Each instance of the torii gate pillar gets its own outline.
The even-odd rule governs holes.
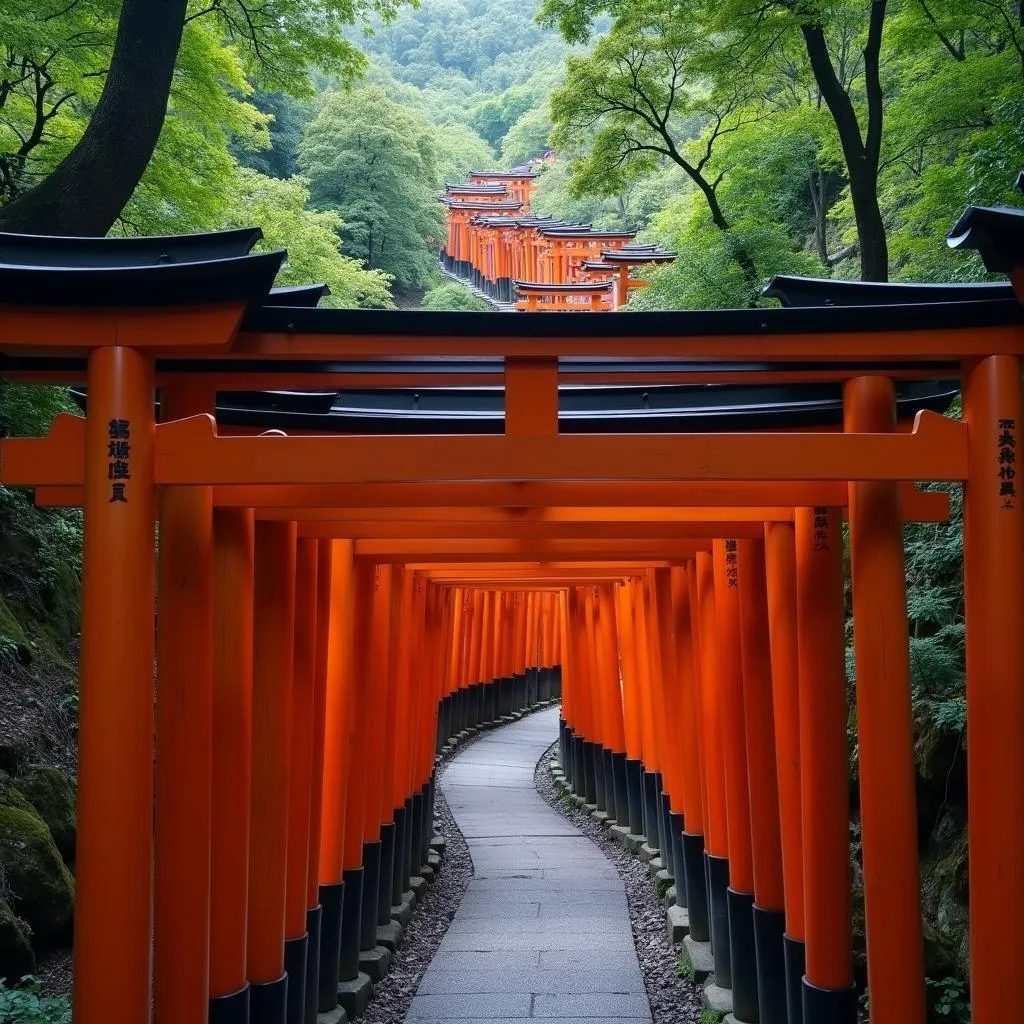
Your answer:
[[[119,977],[118,1010],[125,1020],[148,1020],[151,1012],[153,748],[155,441],[153,359],[133,349],[110,346],[92,351],[88,366],[89,407],[86,428],[83,600],[80,690],[78,820],[74,999],[76,1022],[100,1024],[110,1018],[110,977]]]

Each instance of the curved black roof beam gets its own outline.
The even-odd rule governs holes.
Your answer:
[[[840,384],[807,384],[769,387],[734,385],[712,388],[679,385],[615,388],[564,388],[559,391],[561,433],[665,433],[779,430],[840,425],[843,414]],[[501,388],[368,389],[339,392],[219,392],[215,417],[220,425],[349,434],[501,434],[504,429],[504,396]],[[948,381],[906,381],[897,383],[897,412],[900,419],[909,419],[923,409],[944,412],[957,393],[956,384]],[[85,389],[73,389],[73,396],[83,411],[88,404]]]
[[[909,306],[863,306],[844,309],[822,307],[648,312],[619,312],[614,315],[573,317],[558,313],[453,312],[362,310],[252,308],[244,321],[243,330],[263,332],[296,331],[309,334],[416,335],[420,337],[518,337],[526,335],[552,338],[725,336],[732,335],[763,336],[768,347],[772,336],[783,334],[833,334],[904,329],[909,325],[920,331],[1024,324],[1024,307],[1013,298],[964,302],[916,304]]]
[[[966,302],[995,299],[1013,299],[1013,287],[1006,283],[940,284],[914,283],[883,283],[815,278],[776,274],[762,290],[762,296],[779,300],[783,307],[862,306],[877,306],[928,303]]]
[[[947,246],[956,249],[971,249],[978,252],[988,272],[1008,274],[1024,265],[1024,210],[1005,207],[972,207],[967,209],[947,237]]]
[[[312,284],[292,286],[275,287],[270,290],[265,306],[316,308],[321,300],[331,294],[329,286],[325,284]]]
[[[280,251],[212,260],[138,266],[54,267],[0,265],[0,303],[81,308],[178,306],[241,301],[261,305],[266,301],[287,253]]]
[[[261,228],[254,227],[175,236],[79,237],[39,236],[0,232],[0,265],[58,268],[105,268],[150,266],[167,264],[194,263],[245,256],[263,236]]]

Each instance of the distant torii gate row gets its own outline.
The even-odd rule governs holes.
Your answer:
[[[717,983],[731,988],[738,1020],[816,1024],[855,1021],[849,871],[841,517],[849,516],[869,983],[873,1024],[925,1020],[902,523],[947,516],[945,495],[911,491],[912,480],[965,483],[973,1020],[1002,1024],[1018,1007],[1024,933],[1024,709],[1022,507],[1016,487],[1024,310],[1002,297],[865,308],[747,310],[580,318],[491,314],[442,317],[277,307],[268,290],[284,254],[247,255],[238,233],[185,239],[31,240],[0,236],[0,348],[5,378],[88,384],[88,417],[59,419],[48,438],[0,441],[0,483],[36,487],[40,504],[81,503],[85,516],[74,1015],[77,1024],[107,1024],[113,995],[125,1022],[299,1024],[333,1008],[427,852],[437,741],[564,689],[560,758],[573,787],[665,854],[695,937],[712,941]],[[447,374],[477,374],[497,360],[506,400],[503,436],[224,435],[213,421],[218,391],[358,373],[425,392],[436,381],[440,359]],[[730,432],[570,434],[559,431],[560,383],[692,380],[712,361],[716,375],[773,385],[775,400],[803,410],[819,382],[841,383],[842,426]],[[923,376],[963,385],[963,421],[921,410],[909,431],[895,420],[899,389]],[[1017,215],[976,210],[987,244],[1021,228]],[[155,521],[160,520],[160,572],[153,561]]]
[[[561,223],[550,217],[530,215],[530,206],[536,175],[526,167],[509,171],[471,172],[467,183],[447,185],[441,200],[446,207],[446,244],[440,256],[444,269],[482,291],[487,298],[498,304],[515,304],[516,309],[532,312],[611,312],[625,305],[632,290],[647,286],[644,280],[630,278],[631,268],[672,263],[677,256],[650,244],[632,244],[636,232],[596,230],[591,225]]]

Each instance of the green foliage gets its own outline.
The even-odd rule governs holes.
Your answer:
[[[232,154],[240,165],[251,168],[264,176],[285,179],[292,177],[297,172],[298,150],[305,124],[311,116],[310,105],[283,93],[255,92],[251,98],[252,104],[259,112],[272,118],[268,127],[269,147],[257,150],[249,146],[243,146],[239,140],[233,140],[230,147]]]
[[[502,141],[501,162],[506,168],[525,164],[529,159],[543,156],[548,147],[552,126],[548,112],[542,108],[534,108],[521,115],[507,131]]]
[[[693,965],[684,945],[680,949],[677,962],[677,974],[680,978],[693,979]]]
[[[700,1011],[699,1020],[699,1024],[722,1024],[723,1016],[716,1011],[708,1007],[702,1007]]]
[[[321,305],[343,308],[368,307],[391,308],[390,277],[382,270],[367,270],[361,261],[344,255],[340,252],[340,238],[343,228],[341,217],[332,209],[316,212],[308,208],[309,190],[304,179],[296,177],[286,181],[263,176],[251,170],[239,170],[228,219],[229,225],[259,224],[265,235],[260,247],[267,249],[288,248],[288,264],[277,277],[280,284],[327,283],[332,293]]]
[[[470,172],[476,170],[492,170],[498,168],[498,163],[488,144],[470,127],[460,124],[447,124],[438,127],[434,134],[438,155],[438,177],[442,183],[456,183],[464,181]]]
[[[677,150],[705,179],[694,183],[717,201],[731,230],[747,216],[776,231],[775,246],[813,251],[819,273],[853,274],[859,235],[848,177],[855,149],[864,148],[887,235],[891,275],[908,280],[973,280],[984,276],[978,259],[950,251],[941,240],[965,204],[1020,203],[1011,186],[1024,160],[1024,32],[1015,0],[926,2],[891,0],[883,12],[878,109],[869,116],[869,75],[863,56],[870,12],[880,8],[855,0],[797,6],[783,0],[760,4],[754,19],[748,0],[543,0],[540,21],[575,43],[599,37],[588,57],[570,59],[568,85],[553,98],[558,148],[576,151],[572,188],[576,195],[614,196],[624,177],[650,173],[650,153]],[[708,301],[736,300],[734,286],[710,292],[699,286],[661,294],[660,301],[693,303],[694,290]],[[749,253],[762,279],[777,268],[762,265],[765,251],[753,243]],[[600,38],[594,20],[604,11],[616,18],[611,32]],[[839,88],[829,103],[823,89],[833,71]],[[842,128],[842,109],[854,119],[852,131]],[[824,44],[817,65],[813,59],[815,40]]]
[[[27,975],[19,980],[17,984],[10,987],[0,978],[0,1020],[13,1024],[71,1024],[72,1018],[70,999],[66,996],[55,998],[41,997],[39,980]]]
[[[931,1005],[931,1017],[937,1021],[947,1021],[951,1024],[970,1024],[970,1006],[966,984],[956,977],[947,977],[942,979],[925,979],[929,995],[935,1000]]]
[[[472,311],[487,312],[491,308],[485,300],[475,295],[462,284],[454,282],[446,282],[427,291],[422,301],[421,309],[431,311]]]
[[[438,154],[432,126],[423,115],[399,107],[376,86],[345,94],[328,94],[317,117],[310,123],[300,149],[300,165],[310,182],[311,202],[318,209],[337,209],[342,219],[341,235],[347,251],[373,268],[387,271],[401,288],[424,288],[436,277],[436,258],[443,230],[443,211],[437,200],[439,181]]]
[[[37,509],[28,491],[0,487],[0,640],[6,653],[25,665],[33,659],[37,642],[43,643],[53,655],[67,649],[79,630],[78,585],[82,560],[82,517],[79,509]],[[65,389],[0,382],[0,432],[12,436],[40,436],[46,434],[55,415],[76,410]]]

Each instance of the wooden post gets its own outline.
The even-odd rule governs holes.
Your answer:
[[[795,525],[796,545],[801,768],[806,945],[806,971],[803,983],[803,1013],[807,1024],[823,1019],[838,1024],[855,1024],[857,1007],[853,979],[849,838],[848,761],[844,651],[844,608],[840,513],[836,508],[797,508]]]
[[[864,870],[864,895],[872,1024],[923,1024],[925,1017],[924,968],[911,699],[903,531],[898,483],[883,481],[849,482],[850,555],[853,596],[862,847]],[[896,430],[895,389],[890,378],[870,376],[849,380],[844,387],[844,417],[846,432],[883,433]]]
[[[985,358],[967,368],[964,377],[964,416],[968,426],[970,474],[965,491],[965,581],[967,648],[967,714],[971,968],[971,1007],[973,1024],[992,1024],[1019,1016],[1021,967],[1024,957],[1024,747],[1024,659],[1021,652],[1021,624],[1024,620],[1021,480],[1020,470],[1021,370],[1019,357],[1004,355]]]
[[[743,693],[750,803],[754,896],[752,911],[756,957],[759,1018],[761,1024],[787,1024],[787,1003],[783,936],[785,929],[784,897],[778,789],[776,767],[764,541],[747,539],[738,541],[740,614],[742,647]]]
[[[246,948],[251,800],[254,520],[252,509],[221,508],[214,511],[213,732],[217,740],[213,745],[211,860],[210,960],[211,1024],[222,1017],[228,1020],[248,1006],[249,995],[246,977]]]
[[[118,1011],[127,1020],[148,1021],[151,1009],[152,877],[154,588],[154,379],[151,359],[133,349],[102,348],[90,353],[88,370],[89,410],[86,426],[83,593],[81,653],[76,877],[74,1011],[77,1024],[105,1024],[110,1020],[111,978],[116,976]],[[128,444],[127,460],[110,459],[110,444]],[[115,461],[128,463],[128,469],[116,468],[122,479],[113,480]]]
[[[302,537],[298,542],[296,552],[296,590],[294,624],[294,660],[290,739],[290,781],[288,803],[288,829],[285,952],[285,968],[289,976],[288,999],[288,1024],[303,1024],[307,999],[307,967],[309,941],[306,898],[310,849],[310,796],[312,787],[317,613],[317,540]]]
[[[157,661],[154,953],[154,1019],[157,1024],[207,1024],[209,993],[209,923],[210,917],[213,643],[213,501],[210,487],[162,487],[159,499],[159,600]],[[166,421],[212,411],[215,396],[205,389],[178,384],[161,388],[161,420]]]
[[[780,522],[765,525],[765,547],[776,759],[780,815],[785,905],[785,965],[789,1024],[802,1023],[802,981],[805,963],[804,899],[800,751],[800,722],[795,531],[792,523]]]
[[[705,853],[707,865],[711,935],[717,985],[730,988],[732,984],[727,901],[727,891],[729,876],[729,845],[727,821],[727,805],[718,663],[720,648],[718,637],[714,563],[711,554],[701,552],[696,559],[699,602],[701,667],[700,680],[701,719],[707,800],[705,815]]]
[[[738,1022],[755,1022],[758,1018],[757,979],[752,913],[754,884],[751,836],[751,809],[748,785],[742,661],[738,540],[716,539],[714,543],[714,586],[717,640],[717,685],[719,696],[728,835],[728,935],[734,1010]]]
[[[254,609],[252,808],[247,962],[253,1022],[281,1024],[286,1018],[287,976],[284,972],[284,955],[287,867],[288,803],[290,780],[290,725],[294,656],[296,523],[285,521],[261,521],[256,523]]]

